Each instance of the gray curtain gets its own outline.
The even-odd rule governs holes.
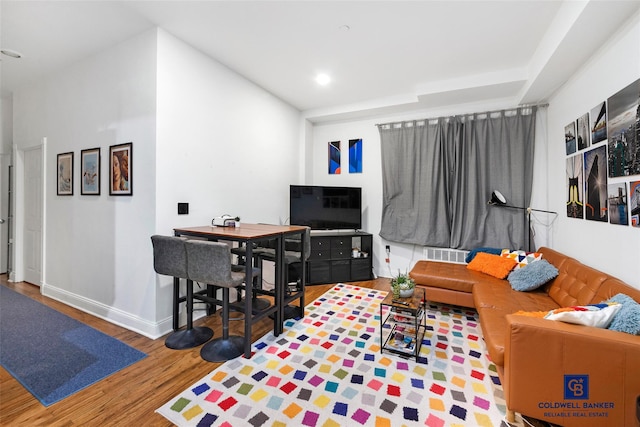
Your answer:
[[[422,244],[428,241],[430,245],[448,247],[450,239],[449,172],[453,145],[446,145],[444,118],[433,121],[415,121],[379,127],[382,143],[383,207],[380,236],[391,241]]]
[[[535,107],[487,113],[419,121],[379,125],[381,138],[383,181],[383,210],[380,236],[388,240],[430,246],[470,249],[480,246],[526,248],[526,210],[491,206],[487,204],[493,190],[502,191],[511,206],[529,207],[532,185],[535,131]]]

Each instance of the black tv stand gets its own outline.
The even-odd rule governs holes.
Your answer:
[[[369,280],[373,279],[372,272],[372,261],[373,255],[372,234],[353,230],[336,230],[326,231],[311,231],[311,253],[308,260],[307,269],[307,284],[320,284]],[[361,256],[356,258],[352,256],[352,248],[357,248]],[[366,252],[366,257],[362,256]]]

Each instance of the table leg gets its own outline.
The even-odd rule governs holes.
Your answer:
[[[275,294],[276,292],[275,300],[277,307],[274,320],[274,335],[278,336],[283,332],[284,310],[284,298],[286,286],[285,280],[285,267],[284,240],[283,235],[279,235],[276,241],[276,251],[275,274],[276,281],[275,288]]]
[[[245,327],[244,336],[245,340],[244,345],[244,352],[245,358],[249,359],[251,356],[252,334],[252,322],[253,314],[252,309],[253,287],[252,262],[248,260],[253,260],[252,247],[253,246],[252,242],[247,242],[246,246],[245,263],[245,297],[244,301],[245,309],[244,307]]]
[[[305,316],[305,294],[307,271],[307,259],[309,255],[305,253],[306,241],[307,236],[304,230],[301,234],[301,275],[300,280],[301,284],[300,293],[301,291],[301,296],[299,300],[300,308],[300,316],[303,317]]]

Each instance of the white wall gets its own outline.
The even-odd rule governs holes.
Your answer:
[[[309,156],[313,159],[307,166],[312,169],[305,174],[311,179],[306,184],[362,187],[363,207],[363,219],[362,230],[373,234],[373,267],[375,276],[390,277],[399,270],[408,271],[423,257],[423,246],[389,242],[378,235],[381,227],[382,205],[382,189],[380,137],[376,124],[399,121],[429,118],[494,110],[514,107],[510,101],[496,100],[488,103],[459,105],[427,110],[421,110],[401,115],[377,117],[363,120],[318,124],[314,125],[309,146]],[[363,142],[363,172],[359,174],[348,174],[348,140],[362,138]],[[332,141],[341,141],[341,150],[342,174],[329,176],[327,160],[328,150],[327,144]],[[390,245],[390,264],[385,263],[386,254],[385,245]]]
[[[380,143],[376,123],[467,113],[512,107],[504,101],[412,112],[399,117],[379,117],[342,123],[307,125],[296,110],[162,30],[153,30],[72,66],[51,77],[16,92],[14,97],[13,142],[20,148],[32,147],[47,137],[46,237],[44,293],[152,337],[170,328],[171,281],[153,274],[150,235],[157,233],[170,234],[174,227],[207,224],[213,216],[225,213],[241,216],[244,222],[286,222],[288,213],[288,185],[302,180],[309,184],[362,186],[363,190],[363,229],[374,234],[374,267],[376,275],[389,276],[383,253],[386,242],[379,238],[381,211]],[[547,161],[536,165],[535,176],[546,174],[534,187],[536,198],[550,201],[549,209],[564,212],[565,187],[556,183],[564,182],[565,164],[563,137],[564,126],[640,76],[640,24],[637,16],[551,99],[548,111],[548,134]],[[615,275],[639,288],[640,232],[635,228],[567,219],[561,214],[553,227],[550,245],[595,267]],[[133,197],[108,196],[108,145],[133,141]],[[102,147],[102,195],[81,197],[79,187],[80,149]],[[69,198],[56,196],[55,155],[68,151],[75,152],[75,194]],[[422,248],[391,243],[391,269],[409,269],[422,255]],[[363,138],[363,174],[348,174],[346,168],[348,139]],[[343,146],[343,174],[331,176],[327,173],[327,142],[341,139]],[[177,202],[190,202],[190,215],[177,216]]]
[[[312,179],[305,184],[317,185],[348,186],[362,187],[362,230],[373,234],[373,266],[375,275],[390,277],[384,266],[384,241],[377,235],[380,229],[382,206],[382,186],[380,140],[377,128],[374,126],[375,122],[371,120],[362,121],[334,124],[314,125],[311,145],[308,156],[314,160],[306,163],[312,168],[305,174]],[[348,140],[360,138],[363,140],[363,172],[359,174],[348,174]],[[335,175],[328,175],[328,143],[333,141],[341,141],[341,174]],[[398,251],[392,250],[395,267],[396,256]],[[405,268],[404,264],[399,262],[396,268]]]
[[[73,66],[16,93],[14,121],[16,143],[20,148],[36,145],[47,136],[46,247],[46,273],[42,293],[151,337],[158,337],[171,329],[172,280],[155,274],[150,236],[157,233],[172,234],[173,227],[208,224],[213,216],[228,213],[238,215],[246,222],[284,223],[288,213],[288,185],[297,180],[301,172],[299,134],[300,112],[162,30],[152,30]],[[133,197],[108,196],[108,146],[132,141]],[[81,196],[79,187],[80,149],[102,147],[102,183],[100,196]],[[55,154],[69,151],[75,152],[75,194],[70,197],[56,196]],[[177,216],[177,202],[190,202],[190,215]]]
[[[42,287],[42,293],[148,335],[157,333],[154,283],[148,272],[151,265],[149,235],[153,232],[155,219],[156,45],[156,31],[150,31],[80,62],[48,78],[17,91],[14,97],[14,141],[20,149],[39,144],[43,137],[47,137],[46,161],[45,225],[46,229],[45,270]],[[133,197],[109,197],[108,184],[108,158],[109,146],[133,141]],[[101,196],[80,196],[80,150],[101,147]],[[74,196],[56,196],[56,154],[74,151]]]
[[[0,153],[6,154],[11,152],[11,149],[13,137],[13,96],[0,97]]]
[[[553,204],[560,213],[553,240],[556,248],[598,269],[614,275],[640,289],[640,228],[583,220],[567,218],[565,205],[567,196],[565,168],[564,127],[640,77],[640,15],[636,14],[619,32],[612,37],[602,49],[595,53],[588,63],[561,88],[550,101],[549,114],[549,148],[548,159],[550,175],[549,196]],[[640,175],[628,177],[609,178],[609,183],[626,182],[640,180]]]
[[[637,15],[611,39],[551,100],[548,109],[539,109],[536,127],[536,150],[532,207],[559,212],[558,216],[534,213],[532,223],[536,231],[536,245],[552,247],[640,288],[640,264],[638,258],[640,251],[640,229],[566,218],[566,205],[564,137],[564,126],[636,79],[640,76],[639,20]],[[374,234],[374,271],[378,276],[389,277],[389,270],[385,262],[385,245],[391,245],[391,271],[410,269],[422,257],[423,247],[387,242],[378,236],[382,210],[382,193],[380,149],[380,138],[375,124],[388,122],[445,116],[510,108],[515,105],[503,99],[491,103],[462,105],[414,112],[400,116],[375,118],[337,123],[317,124],[313,126],[311,140],[308,144],[312,171],[306,173],[308,184],[323,185],[350,185],[363,187],[363,230]],[[363,138],[363,174],[350,174],[346,173],[348,139]],[[329,175],[327,171],[327,142],[341,140],[343,172],[339,175]]]
[[[156,194],[156,232],[160,234],[172,234],[174,227],[205,225],[210,224],[213,217],[227,213],[241,218],[242,222],[284,223],[288,215],[288,186],[296,181],[301,169],[299,154],[301,147],[299,135],[300,112],[217,62],[184,43],[165,31],[159,30],[158,35],[158,122]],[[168,278],[157,277],[161,292],[157,301],[159,313],[170,316],[172,281]],[[189,215],[177,215],[177,202],[189,202]]]

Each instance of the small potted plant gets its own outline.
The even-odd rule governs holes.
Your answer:
[[[408,298],[413,296],[415,285],[415,281],[406,273],[401,273],[399,269],[398,274],[391,279],[391,286],[394,298]]]

